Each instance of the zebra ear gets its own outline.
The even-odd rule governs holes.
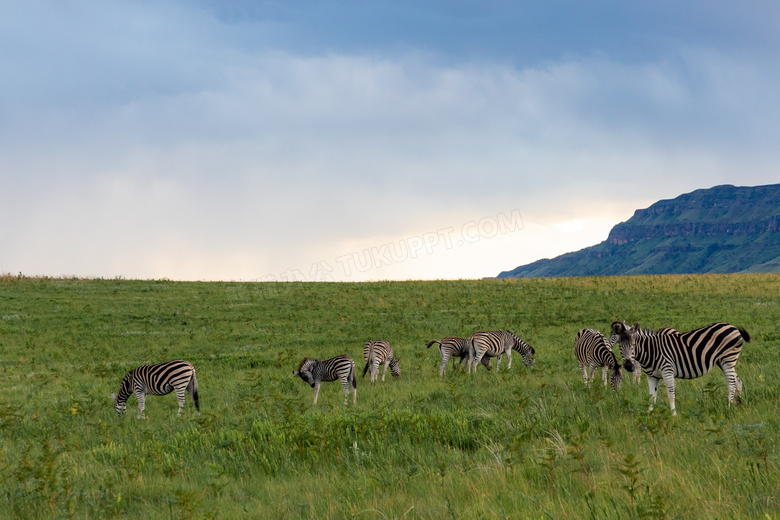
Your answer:
[[[625,324],[622,322],[617,321],[612,323],[612,330],[614,334],[619,336],[625,329]]]
[[[641,323],[637,322],[633,325],[632,332],[639,333],[641,330],[640,324]]]

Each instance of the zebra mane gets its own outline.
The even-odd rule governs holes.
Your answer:
[[[298,366],[297,371],[300,371],[303,366],[309,362],[316,362],[317,360],[313,358],[306,357],[305,356],[301,362],[300,362]]]

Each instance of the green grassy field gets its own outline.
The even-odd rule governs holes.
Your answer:
[[[36,279],[7,276],[0,279],[0,518],[437,518],[460,519],[485,518],[780,518],[780,355],[780,275],[711,275],[557,279],[352,283],[191,283],[156,281]],[[648,414],[647,382],[635,386],[627,376],[619,394],[598,384],[585,390],[573,352],[573,336],[584,327],[606,330],[615,319],[686,330],[721,320],[746,328],[752,336],[736,367],[746,389],[740,404],[728,407],[725,380],[718,369],[701,379],[677,383],[677,417],[671,417],[663,387],[654,413]],[[401,359],[402,378],[371,384],[359,376],[357,406],[344,406],[340,383],[324,383],[315,408],[312,389],[291,373],[304,355],[324,359],[343,352],[352,356],[362,373],[362,344],[369,339],[388,339]],[[445,377],[438,377],[439,353],[424,346],[427,340],[498,328],[512,330],[536,348],[536,366],[528,370],[516,355],[511,371],[464,373],[451,362]],[[200,385],[201,415],[189,404],[179,419],[174,395],[147,398],[146,420],[137,420],[135,397],[128,402],[128,415],[117,419],[110,396],[128,369],[178,357],[194,363]]]

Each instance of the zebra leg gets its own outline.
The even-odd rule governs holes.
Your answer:
[[[179,407],[177,415],[181,417],[185,404],[185,395],[186,387],[180,387],[175,391]]]
[[[512,352],[511,347],[510,349],[506,351],[508,362],[507,370],[511,369],[512,361]],[[498,363],[497,365],[497,372],[498,370]]]
[[[736,373],[734,365],[728,365],[726,366],[721,366],[726,380],[728,391],[728,401],[731,405],[736,394],[741,394],[742,390],[742,383]]]
[[[587,388],[589,382],[588,378],[587,369],[585,365],[581,363],[579,365],[581,373],[583,378],[584,384]]]
[[[663,379],[667,390],[667,394],[670,406],[671,411],[673,416],[676,416],[675,401],[675,389],[674,376],[672,372],[663,372]]]
[[[587,386],[589,387],[593,379],[595,372],[595,366],[589,365],[588,364],[587,371],[588,369],[588,373]]]
[[[344,389],[345,393],[345,399],[344,404],[347,405],[348,403],[348,397],[350,392],[349,388],[350,384],[348,376],[346,377],[342,377],[341,379],[341,383]]]
[[[482,354],[477,353],[472,362],[470,358],[470,363],[473,368],[476,374],[478,363],[479,365],[483,357],[483,354]],[[498,362],[497,364],[497,369],[498,367]]]
[[[389,360],[387,360],[383,365],[382,380],[384,383],[386,374],[389,364]]]
[[[314,403],[312,404],[316,405],[317,403],[318,395],[320,387],[320,383],[318,380],[315,384],[314,391]]]
[[[602,367],[602,372],[603,386],[606,387],[608,383],[608,379],[607,376],[609,368],[606,365]]]
[[[440,365],[440,371],[439,369],[440,376],[444,376],[445,374],[446,365],[449,359],[449,355],[447,354],[448,353],[442,352],[442,361]],[[461,364],[462,362],[462,357],[461,359]]]
[[[650,396],[650,404],[649,411],[653,411],[654,406],[656,402],[657,392],[659,381],[660,380],[656,377],[648,375],[647,380],[649,388]]]
[[[136,392],[136,396],[138,401],[138,410],[137,419],[145,419],[144,411],[145,407],[145,392]]]

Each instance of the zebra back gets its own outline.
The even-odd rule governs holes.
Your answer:
[[[433,340],[428,343],[428,348],[435,343],[439,343],[439,350],[442,354],[447,353],[447,358],[452,357],[463,357],[468,356],[470,348],[469,340],[467,338],[457,337],[444,337],[441,341]]]

